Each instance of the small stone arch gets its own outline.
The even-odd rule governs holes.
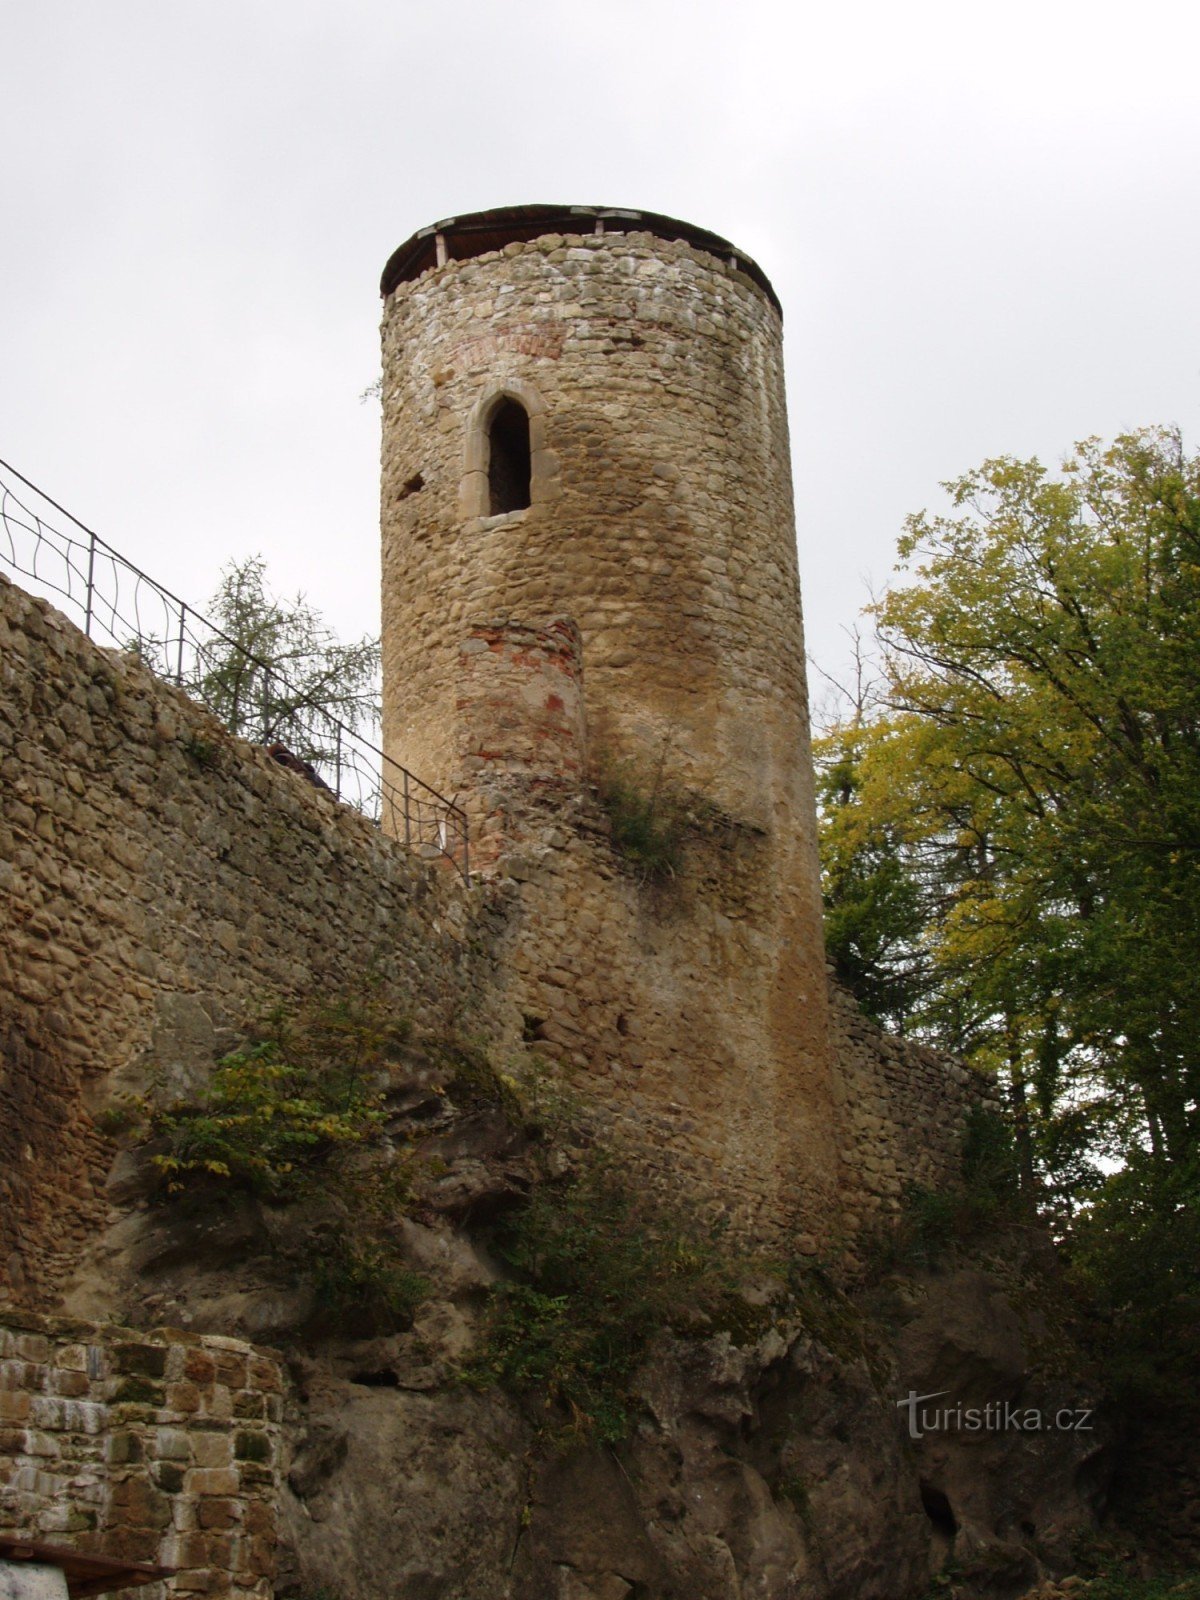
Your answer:
[[[489,384],[475,403],[468,421],[460,502],[464,520],[519,515],[551,498],[557,489],[556,462],[546,447],[545,405],[535,388],[524,380],[508,377]],[[503,443],[511,458],[504,463],[493,462],[493,443]],[[522,416],[527,425],[528,457],[527,468],[523,458]]]

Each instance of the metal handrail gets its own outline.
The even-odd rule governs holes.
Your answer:
[[[85,635],[136,652],[156,674],[180,687],[220,716],[222,709],[205,696],[217,668],[235,657],[261,676],[261,706],[237,731],[308,770],[310,777],[421,854],[441,854],[469,878],[468,820],[462,808],[394,761],[363,734],[293,688],[275,666],[246,649],[194,608],[151,578],[8,463],[0,459],[0,561],[79,618]],[[78,538],[26,503],[32,496],[77,528]],[[7,473],[25,486],[22,499],[1,473]]]

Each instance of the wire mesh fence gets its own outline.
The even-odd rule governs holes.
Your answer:
[[[466,879],[469,869],[467,817],[461,808],[391,759],[363,733],[296,689],[276,665],[252,652],[143,572],[8,464],[0,460],[0,561],[22,580],[22,586],[59,606],[95,641],[136,653],[151,670],[206,705],[235,733],[265,748],[271,757],[365,814],[387,833],[423,855],[447,857]]]

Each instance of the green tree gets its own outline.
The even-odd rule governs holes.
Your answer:
[[[200,645],[183,685],[211,708],[233,732],[263,744],[282,741],[305,761],[329,760],[333,719],[355,730],[372,727],[378,720],[379,642],[371,636],[343,645],[301,593],[289,602],[277,599],[269,590],[263,557],[254,556],[227,564],[207,610],[215,631],[200,630]]]
[[[1162,429],[1079,445],[1057,479],[1035,461],[993,460],[949,486],[952,514],[910,517],[900,550],[912,578],[874,607],[887,687],[877,713],[833,727],[818,747],[825,770],[824,838],[836,955],[851,935],[879,952],[874,992],[891,979],[904,988],[908,1026],[1003,1072],[1009,1083],[1027,1185],[1036,1160],[1067,1194],[1097,1186],[1097,1157],[1121,1157],[1145,1144],[1160,1163],[1187,1162],[1195,1148],[1200,1067],[1200,605],[1200,460],[1185,454],[1178,434]]]

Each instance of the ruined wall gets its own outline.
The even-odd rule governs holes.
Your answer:
[[[271,1594],[275,1561],[282,1379],[274,1358],[240,1341],[168,1330],[145,1332],[0,1311],[0,1531],[15,1531],[91,1554],[175,1568],[174,1578],[141,1591],[151,1600],[197,1592],[254,1600]]]
[[[935,1049],[888,1035],[863,1014],[850,993],[830,980],[831,1029],[845,1095],[841,1126],[842,1170],[841,1225],[850,1236],[894,1216],[908,1186],[939,1187],[961,1174],[964,1126],[973,1107],[1001,1108],[993,1085],[976,1072]]]
[[[0,578],[0,1154],[0,1280],[28,1304],[49,1306],[80,1248],[112,1214],[104,1182],[113,1151],[90,1115],[119,1089],[145,1089],[151,1065],[177,1096],[197,1088],[220,1050],[231,1048],[245,1022],[273,999],[343,992],[374,970],[387,1003],[420,1026],[437,1032],[466,1017],[482,985],[471,969],[482,946],[468,935],[468,901],[449,865],[419,862],[354,811],[226,733],[210,714],[155,678],[130,655],[98,649],[58,613]]]

